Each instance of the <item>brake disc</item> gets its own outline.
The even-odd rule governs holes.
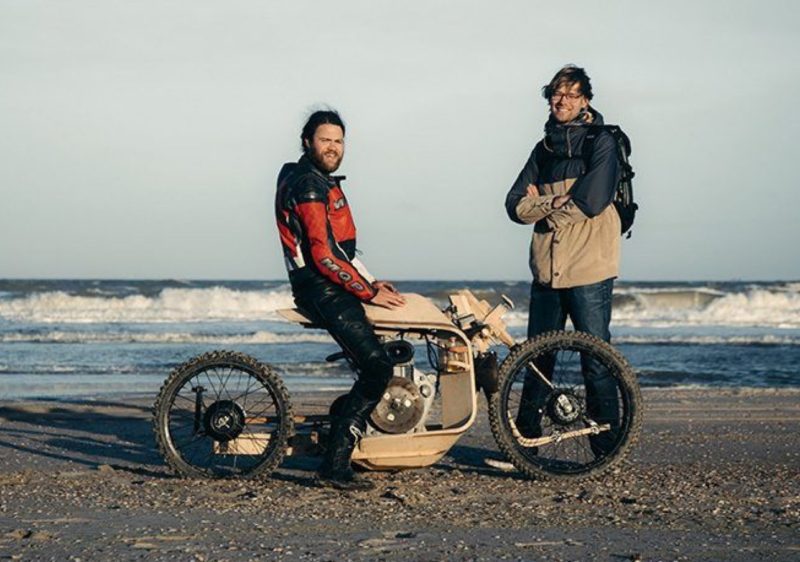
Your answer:
[[[381,400],[372,412],[370,420],[375,427],[381,431],[394,434],[405,433],[417,426],[424,414],[424,401],[414,383],[405,378],[395,376],[389,382]]]

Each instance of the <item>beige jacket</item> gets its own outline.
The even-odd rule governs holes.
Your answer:
[[[544,220],[534,228],[530,250],[530,266],[535,280],[542,284],[550,285],[554,288],[566,288],[591,284],[619,275],[621,237],[619,217],[613,205],[609,205],[598,215],[592,218],[587,217],[574,203],[570,202],[558,209],[553,209],[552,204],[555,196],[567,194],[576,180],[568,180],[538,185],[539,196],[524,196],[516,206],[516,214],[521,223],[531,224]]]

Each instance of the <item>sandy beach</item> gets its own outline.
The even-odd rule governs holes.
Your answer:
[[[178,479],[170,474],[156,451],[150,425],[150,402],[147,397],[73,402],[37,401],[0,403],[0,558],[16,560],[492,560],[797,560],[800,556],[800,390],[676,390],[650,389],[644,391],[646,410],[643,434],[627,465],[596,482],[567,484],[530,481],[487,465],[485,458],[500,458],[487,426],[484,403],[477,423],[440,463],[428,468],[396,473],[371,473],[378,486],[373,492],[348,494],[313,487],[314,458],[290,457],[268,481],[207,481]],[[293,396],[295,404],[326,402],[328,396]]]

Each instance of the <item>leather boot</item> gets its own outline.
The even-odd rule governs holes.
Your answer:
[[[378,401],[365,398],[351,391],[339,415],[333,419],[327,446],[319,471],[317,482],[321,487],[331,487],[336,489],[361,491],[375,489],[374,483],[367,479],[358,475],[351,467],[351,456],[353,451],[360,439],[366,426],[366,418],[374,408]]]

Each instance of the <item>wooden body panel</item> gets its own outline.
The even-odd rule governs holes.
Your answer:
[[[464,333],[428,298],[414,293],[403,293],[407,301],[406,305],[398,310],[364,304],[367,317],[379,333],[392,334],[402,331],[412,331],[423,332],[438,331],[457,341],[459,346],[466,347],[463,360],[455,371],[441,374],[440,385],[442,408],[442,427],[421,432],[401,434],[375,434],[364,437],[353,453],[352,461],[371,470],[385,470],[428,466],[438,461],[474,422],[477,411],[477,399],[471,343]],[[281,316],[290,321],[309,327],[318,327],[298,309],[286,309],[278,311]]]

